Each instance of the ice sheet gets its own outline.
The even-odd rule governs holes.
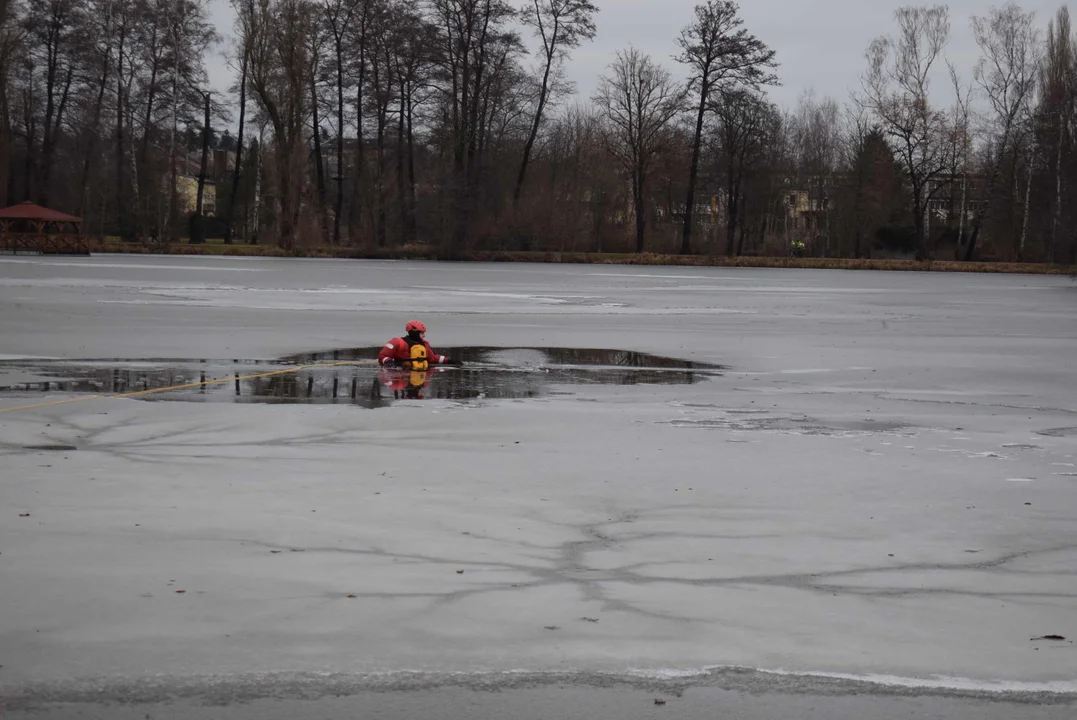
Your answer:
[[[535,400],[435,401],[373,412],[338,406],[207,406],[106,398],[0,415],[0,679],[7,685],[80,679],[288,672],[691,672],[722,665],[905,684],[1067,693],[1077,678],[1077,646],[1032,638],[1077,635],[1077,482],[1068,474],[1077,451],[1077,288],[1066,278],[813,271],[694,270],[686,293],[683,269],[335,262],[108,257],[74,263],[0,262],[0,351],[10,358],[276,358],[293,353],[380,344],[415,316],[426,322],[432,344],[620,348],[730,365],[726,376],[692,386],[596,386]],[[240,284],[215,285],[203,269],[251,269]]]

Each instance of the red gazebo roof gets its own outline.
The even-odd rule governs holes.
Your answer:
[[[0,220],[9,220],[16,219],[55,222],[80,223],[80,218],[43,207],[27,201],[20,204],[5,208],[0,210]]]

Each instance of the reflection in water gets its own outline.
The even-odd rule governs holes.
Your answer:
[[[293,356],[276,363],[244,361],[194,361],[154,364],[135,362],[104,364],[0,362],[0,393],[64,393],[119,394],[167,388],[158,393],[137,396],[146,400],[270,403],[339,403],[375,408],[400,400],[444,399],[449,400],[533,398],[557,392],[568,392],[571,385],[691,384],[718,374],[720,367],[626,351],[549,348],[450,348],[447,353],[470,364],[462,368],[433,367],[426,373],[381,369],[372,364],[379,348],[364,348]],[[334,362],[358,362],[354,365],[300,368],[296,371],[260,377],[247,376],[287,369],[295,364],[305,365]],[[29,372],[41,379],[30,382],[3,383],[4,370]],[[225,378],[228,382],[208,382]]]

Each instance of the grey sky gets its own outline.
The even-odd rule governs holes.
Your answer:
[[[771,89],[770,95],[781,107],[792,110],[800,96],[811,87],[820,96],[830,96],[842,102],[859,86],[859,78],[865,66],[864,51],[873,37],[894,31],[893,10],[910,2],[898,0],[742,0],[741,13],[747,28],[776,50],[782,87]],[[674,42],[682,27],[690,21],[696,0],[594,0],[599,7],[596,39],[575,52],[568,68],[568,77],[577,83],[578,99],[586,102],[616,51],[632,44],[679,75],[683,70],[670,57],[677,51]],[[985,15],[991,6],[1003,3],[983,0],[950,0],[951,38],[946,54],[968,82],[979,54],[969,24],[971,14]],[[1037,25],[1044,29],[1061,4],[1060,0],[1025,0],[1019,5],[1036,13]],[[228,0],[210,0],[212,18],[225,38],[231,37],[233,15]],[[230,84],[232,73],[218,57],[210,72],[214,85],[222,89]],[[939,78],[937,92],[949,99],[944,76]],[[508,0],[518,6],[525,0]]]

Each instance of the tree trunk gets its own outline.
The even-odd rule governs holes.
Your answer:
[[[1052,216],[1052,227],[1049,240],[1048,257],[1048,262],[1055,262],[1055,250],[1057,242],[1057,234],[1061,216],[1062,202],[1062,169],[1064,124],[1060,117],[1056,152],[1055,173],[1055,199]]]
[[[1029,158],[1029,165],[1026,171],[1026,184],[1024,196],[1022,226],[1017,258],[1018,262],[1024,262],[1029,214],[1029,205],[1034,164],[1033,161],[1035,153],[1035,144],[1033,143],[1032,151]]]
[[[959,210],[960,214],[959,219],[959,231],[957,245],[959,249],[964,243],[967,203],[967,173],[963,172],[962,179],[961,196]]]
[[[644,182],[644,172],[642,168],[637,166],[633,180],[634,202],[636,226],[636,254],[642,253],[644,249],[645,237]]]
[[[388,93],[381,97],[377,97],[381,92],[378,70],[374,67],[374,78],[376,98],[376,199],[377,205],[375,225],[376,240],[378,247],[385,247],[387,243],[385,169],[385,132],[387,124],[388,105]],[[388,68],[386,67],[385,87],[391,87],[392,82]]]
[[[173,67],[172,80],[172,96],[169,138],[169,184],[165,207],[162,217],[160,230],[162,239],[168,239],[171,234],[171,229],[174,223],[174,209],[177,186],[176,137],[178,118],[178,71]],[[175,36],[173,33],[173,45],[175,51],[176,47]]]
[[[400,217],[400,231],[401,240],[405,239],[407,222],[406,181],[404,165],[406,122],[406,84],[402,73],[399,79],[399,98],[396,151],[395,155],[396,165],[396,178],[397,200]]]
[[[34,169],[36,165],[35,145],[36,135],[36,118],[32,111],[32,94],[27,92],[31,97],[24,97],[24,125],[26,129],[26,155],[24,159],[23,200],[30,201],[34,194]]]
[[[736,246],[736,256],[740,256],[743,254],[743,250],[747,224],[747,222],[743,220],[738,223],[739,227],[738,239]],[[741,192],[740,208],[740,212],[746,215],[746,202],[747,204],[745,193]]]
[[[59,29],[51,25],[46,42],[46,53],[45,92],[46,98],[41,151],[41,162],[37,172],[38,184],[36,196],[38,204],[48,205],[50,164],[53,142],[53,120],[58,80],[57,76],[59,60],[58,35]]]
[[[324,164],[321,141],[320,122],[319,118],[317,93],[313,75],[310,77],[310,87],[312,106],[313,143],[316,183],[318,224],[321,242],[325,242],[328,237],[327,219],[326,215],[327,201]]]
[[[344,136],[344,83],[343,50],[342,41],[339,33],[335,33],[335,44],[337,72],[337,132],[336,155],[336,189],[333,234],[332,243],[336,246],[341,245],[341,217],[343,208],[344,188],[344,163],[343,158]]]
[[[196,204],[189,241],[191,243],[203,243],[205,239],[203,212],[204,191],[208,167],[208,157],[210,130],[211,93],[207,92],[203,94],[204,108],[204,122],[202,136],[202,144],[199,174],[197,180]]]
[[[123,74],[125,30],[121,30],[118,47],[118,59],[116,79],[116,93],[117,97],[116,108],[115,150],[116,168],[116,203],[117,221],[119,233],[124,240],[130,240],[130,230],[127,223],[127,211],[125,187],[124,136],[123,122],[124,118]]]
[[[260,127],[258,141],[258,152],[256,156],[255,175],[254,202],[254,230],[251,243],[258,245],[261,225],[261,196],[262,174],[262,157],[264,153],[264,125]]]
[[[110,52],[106,52],[103,64],[101,78],[99,83],[92,116],[92,131],[85,154],[81,176],[79,202],[77,216],[83,216],[88,206],[89,180],[89,175],[91,164],[96,158],[97,143],[103,102],[103,98],[107,83],[110,64]]]
[[[248,68],[248,57],[245,49],[242,61],[240,93],[240,110],[235,161],[232,180],[231,193],[225,220],[224,239],[224,244],[233,244],[233,232],[234,210],[238,200],[241,171],[245,123],[246,95],[246,87]]]
[[[468,85],[470,81],[466,74],[460,88],[462,97],[459,123],[455,129],[453,164],[454,178],[453,197],[455,205],[453,211],[454,225],[448,250],[450,256],[466,242],[469,217],[470,196],[468,186],[467,155],[469,116],[467,108],[468,102]]]
[[[366,17],[364,17],[360,36],[356,98],[357,127],[356,144],[355,187],[354,203],[351,208],[349,233],[354,245],[361,236],[359,229],[361,225],[365,172],[365,156],[363,122],[364,89],[366,70]]]
[[[13,144],[9,113],[8,90],[5,73],[6,69],[0,66],[0,195],[3,199],[3,203],[5,207],[12,204],[12,199],[10,195],[10,161]]]
[[[738,212],[739,181],[735,180],[734,172],[731,166],[728,172],[726,234],[726,256],[734,256],[736,231],[738,219]]]
[[[144,131],[139,153],[139,166],[145,167],[149,150],[152,122],[152,115],[156,94],[157,77],[159,69],[159,63],[156,52],[157,42],[157,26],[155,17],[154,26],[151,38],[151,52],[154,57],[151,68],[148,86],[148,95],[146,105],[146,111],[144,115]]]
[[[51,198],[51,180],[53,160],[55,153],[56,141],[61,129],[63,116],[67,103],[75,69],[73,62],[69,67],[60,95],[60,100],[55,112],[55,116],[50,122],[46,119],[45,136],[45,141],[42,148],[42,165],[39,183],[39,204],[48,206]],[[52,103],[52,96],[48,101]]]
[[[204,186],[207,177],[208,165],[208,156],[210,131],[211,93],[203,93],[204,109],[204,119],[200,164],[200,169],[198,177],[196,204],[196,215],[203,215]]]
[[[926,214],[922,197],[922,188],[918,187],[913,187],[913,204],[914,224],[916,239],[916,248],[915,259],[919,261],[926,259],[925,222],[925,216]]]
[[[146,179],[150,177],[149,157],[153,113],[157,96],[157,80],[160,70],[163,53],[159,51],[160,41],[158,30],[160,26],[156,13],[152,19],[152,30],[149,45],[149,53],[152,59],[148,87],[148,94],[144,116],[143,134],[136,160],[132,162],[134,176]],[[138,213],[140,226],[153,211],[146,205],[144,210]],[[156,236],[159,231],[152,227],[149,235]],[[147,197],[160,196],[160,194],[150,192]],[[154,219],[150,221],[151,226],[158,222]],[[159,214],[159,205],[155,214]]]
[[[11,173],[10,161],[13,148],[13,136],[10,121],[10,111],[8,77],[8,68],[0,57],[0,196],[5,207],[12,204],[10,179]],[[9,0],[0,0],[0,27],[5,26],[9,16],[10,5]]]
[[[131,136],[131,151],[127,154],[130,173],[130,197],[129,201],[130,207],[134,209],[133,217],[131,221],[133,236],[137,238],[145,237],[142,231],[142,214],[139,210],[140,206],[140,190],[138,166],[136,154],[134,148],[134,126],[129,101],[131,93],[129,86],[125,91],[125,109],[128,131]]]
[[[416,210],[417,206],[416,193],[415,164],[413,127],[412,88],[409,80],[407,92],[407,144],[408,186],[406,203],[407,207],[407,220],[405,224],[405,237],[408,242],[413,242],[416,238]]]
[[[706,103],[709,92],[709,79],[704,75],[701,84],[701,92],[692,147],[692,151],[685,203],[685,213],[680,254],[687,255],[691,253],[691,236],[694,217],[694,204],[699,163],[701,151],[701,140],[705,115]]]
[[[535,140],[540,127],[543,114],[547,101],[549,89],[549,79],[553,63],[556,56],[557,26],[555,26],[550,48],[546,53],[546,61],[540,89],[540,93],[535,113],[524,148],[513,197],[514,203],[519,200],[524,182]]]
[[[298,209],[298,203],[293,200],[292,194],[297,184],[289,180],[294,170],[292,156],[297,150],[284,140],[285,134],[281,129],[277,129],[275,135],[277,142],[276,153],[277,157],[278,201],[280,210],[279,217],[279,228],[278,245],[286,250],[293,250],[295,246],[295,229],[294,214]]]

